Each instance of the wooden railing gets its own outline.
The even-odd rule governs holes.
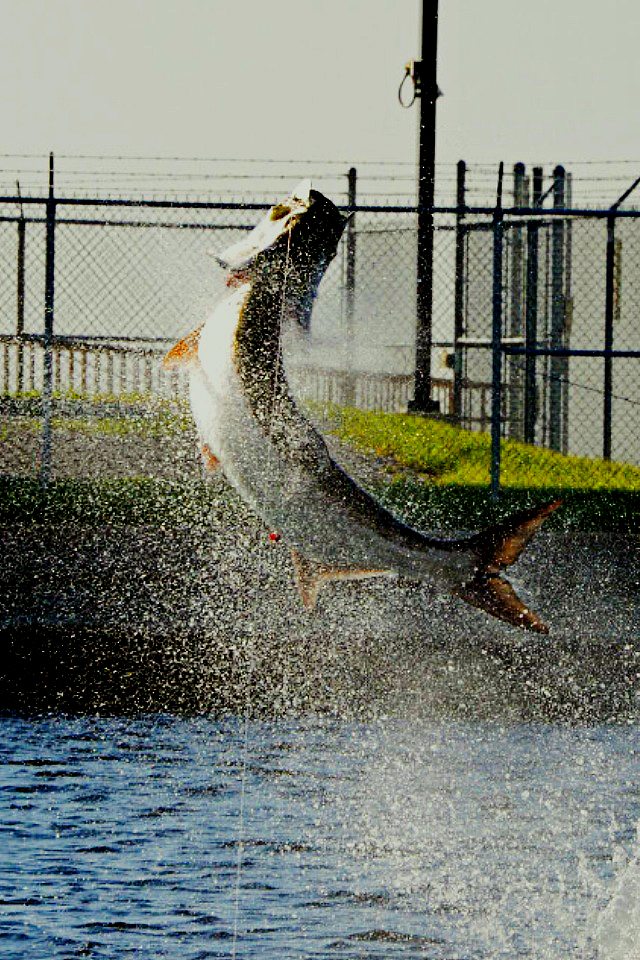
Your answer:
[[[163,369],[161,360],[166,348],[158,344],[97,342],[57,336],[50,346],[53,392],[72,392],[86,397],[119,396],[126,394],[185,393],[187,386],[187,376],[179,371]],[[21,336],[0,336],[0,394],[5,395],[42,391],[45,350],[44,338],[31,335]]]
[[[317,368],[312,366],[294,367],[292,373],[299,391],[304,398],[322,406],[353,406],[365,410],[379,410],[391,412],[405,412],[412,397],[414,379],[412,374],[392,374]],[[432,397],[439,402],[441,413],[449,415],[452,411],[453,394],[452,381],[443,379],[432,379]]]
[[[132,343],[85,340],[68,337],[56,337],[51,345],[52,388],[55,393],[72,392],[84,397],[136,395],[187,395],[187,374],[179,370],[164,370],[161,361],[168,344],[136,342]],[[321,406],[350,405],[366,410],[405,412],[413,393],[413,376],[409,374],[396,374],[350,371],[293,365],[291,372],[292,379],[303,398]],[[43,338],[35,335],[16,336],[4,335],[0,337],[0,396],[42,391],[45,347]],[[439,404],[440,414],[453,414],[453,385],[451,380],[433,378],[432,383],[432,396]]]

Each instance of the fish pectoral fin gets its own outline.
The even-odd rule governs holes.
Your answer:
[[[171,348],[164,358],[163,363],[164,367],[170,369],[189,364],[197,360],[198,353],[199,339],[202,328],[201,326],[183,338]]]
[[[379,576],[390,575],[391,571],[384,569],[365,568],[358,565],[331,565],[318,562],[307,558],[294,548],[292,552],[292,558],[296,583],[300,597],[305,608],[311,609],[315,607],[319,591],[323,583],[334,580],[345,580],[364,579]]]
[[[536,507],[516,513],[502,522],[471,537],[468,543],[477,558],[480,571],[486,574],[492,574],[510,565],[516,561],[523,549],[549,515],[561,505],[562,500],[556,500],[541,507]]]
[[[206,470],[210,472],[214,472],[220,468],[220,460],[212,451],[208,444],[202,443],[200,447],[200,451],[203,464]]]
[[[456,595],[468,603],[488,613],[492,616],[516,626],[546,635],[549,631],[548,626],[520,600],[510,583],[505,579],[497,575],[490,575],[479,573],[470,581],[465,584],[456,591]]]

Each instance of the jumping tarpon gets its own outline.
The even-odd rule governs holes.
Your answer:
[[[480,533],[451,539],[436,538],[410,527],[375,500],[331,457],[325,441],[299,409],[289,388],[282,358],[282,325],[291,318],[306,328],[319,282],[334,256],[347,219],[331,202],[304,180],[284,202],[275,205],[247,236],[216,257],[228,271],[229,292],[203,326],[176,344],[165,358],[168,366],[184,363],[190,367],[190,399],[205,464],[211,470],[221,467],[228,481],[266,524],[292,547],[293,568],[302,602],[312,608],[323,581],[390,575],[429,581],[500,620],[541,633],[548,633],[547,625],[519,599],[501,571],[517,559],[522,549],[559,502],[524,511]]]

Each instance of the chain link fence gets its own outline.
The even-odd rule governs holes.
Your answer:
[[[175,478],[199,469],[186,410],[184,377],[163,370],[161,358],[170,344],[202,323],[225,291],[224,276],[213,255],[235,241],[258,220],[266,204],[55,198],[0,198],[0,471],[9,475],[86,476],[124,474]],[[442,415],[467,430],[497,431],[500,436],[572,454],[640,464],[640,434],[637,429],[640,275],[640,212],[513,208],[501,212],[468,206],[435,210],[431,376],[431,390]],[[413,207],[355,207],[355,215],[320,288],[310,331],[286,342],[292,379],[303,400],[317,405],[354,404],[366,409],[405,411],[413,393],[416,328],[417,210]],[[496,284],[496,225],[499,221],[501,276]],[[500,406],[499,425],[492,419],[497,389]],[[501,376],[496,384],[496,348],[500,355]],[[497,308],[500,326],[498,344],[495,323]]]
[[[465,249],[462,335],[457,339],[463,400],[462,421],[472,428],[488,429],[491,418],[490,398],[493,392],[493,332],[488,319],[493,313],[496,295],[500,295],[502,368],[500,433],[503,437],[536,444],[564,454],[611,459],[629,464],[640,464],[640,437],[634,423],[640,400],[638,389],[639,334],[638,329],[640,246],[640,214],[632,211],[614,214],[557,210],[554,216],[506,215],[503,223],[501,247],[502,285],[496,292],[493,259],[495,248],[495,215],[476,216],[461,227]]]

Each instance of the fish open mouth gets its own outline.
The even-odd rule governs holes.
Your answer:
[[[259,260],[269,257],[270,253],[286,242],[285,238],[297,223],[301,214],[306,214],[312,204],[310,180],[306,180],[301,182],[286,201],[274,205],[257,225],[242,239],[223,251],[216,254],[216,258],[221,265],[231,271],[231,276],[240,275],[244,276],[240,282],[245,282],[245,271]]]

